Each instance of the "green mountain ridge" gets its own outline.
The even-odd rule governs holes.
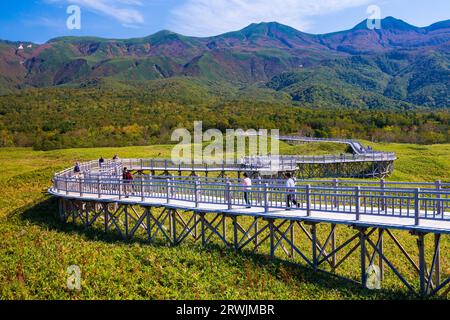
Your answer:
[[[270,100],[289,97],[294,103],[311,106],[387,108],[413,108],[419,106],[442,108],[450,107],[450,72],[449,68],[450,20],[439,22],[424,28],[416,27],[389,16],[381,21],[382,30],[368,30],[365,21],[348,30],[324,35],[308,34],[275,22],[253,24],[241,30],[207,38],[189,37],[165,30],[143,38],[125,39],[107,39],[95,37],[63,37],[52,39],[44,44],[18,49],[19,42],[0,41],[0,94],[17,93],[24,89],[60,86],[83,87],[96,85],[118,87],[134,86],[143,81],[150,81],[145,86],[159,88],[159,83],[174,78],[188,82],[198,79],[196,85],[200,91],[215,92],[210,83],[220,83],[223,88],[215,97],[252,97],[261,95]]]

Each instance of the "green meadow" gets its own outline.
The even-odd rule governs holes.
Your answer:
[[[170,247],[159,241],[148,243],[139,240],[126,242],[115,234],[105,234],[98,229],[86,230],[81,226],[61,223],[57,218],[57,202],[46,193],[54,173],[71,166],[76,161],[92,160],[101,157],[110,158],[116,153],[122,158],[132,158],[170,157],[171,146],[165,145],[138,147],[85,149],[73,149],[50,151],[35,151],[30,148],[0,148],[1,198],[0,196],[0,299],[413,299],[417,297],[408,293],[405,288],[388,269],[382,290],[373,291],[362,288],[358,285],[323,273],[317,273],[302,264],[297,265],[283,260],[269,260],[265,253],[237,252],[216,243],[203,247],[198,243],[185,243],[176,247]],[[403,181],[436,181],[450,182],[450,145],[372,144],[376,149],[396,152],[398,156],[395,172],[388,180]],[[308,144],[293,146],[282,144],[280,152],[288,154],[324,154],[345,152],[343,146],[328,144]],[[82,287],[80,292],[67,290],[67,266],[79,265],[82,272]],[[413,283],[417,287],[416,276],[398,252],[387,246],[386,252]],[[358,265],[359,253],[355,254],[352,258],[341,266],[338,273],[358,280]],[[417,251],[414,237],[407,233],[393,231],[414,258]],[[447,255],[443,254],[443,271],[450,277],[450,266]],[[346,227],[339,227],[339,238],[351,235],[354,231]],[[448,238],[444,237],[441,252],[448,252],[450,245]],[[326,236],[327,226],[320,226],[319,237],[323,240]],[[298,245],[307,250],[309,244],[305,242]]]

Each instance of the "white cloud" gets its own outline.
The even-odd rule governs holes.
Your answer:
[[[280,23],[286,24],[306,32],[311,23],[310,19],[311,17],[330,13],[347,8],[367,4],[372,0],[188,0],[183,4],[172,10],[171,29],[187,35],[204,36],[216,35],[222,33],[232,30],[237,30],[250,24],[251,23],[276,21]]]
[[[46,0],[47,2],[54,3],[61,2],[65,2],[69,4],[74,4],[79,5],[81,9],[85,8],[89,10],[109,16],[117,20],[125,26],[135,26],[144,23],[144,18],[140,11],[135,8],[135,6],[142,6],[142,0]]]

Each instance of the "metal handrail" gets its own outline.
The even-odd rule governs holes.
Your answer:
[[[229,207],[238,206],[246,206],[243,193],[247,193],[253,207],[265,208],[265,213],[272,209],[285,209],[288,196],[296,201],[299,210],[306,210],[309,216],[312,211],[348,214],[355,214],[358,221],[361,215],[374,215],[394,217],[405,217],[414,218],[417,225],[421,219],[450,221],[450,190],[438,189],[434,190],[415,188],[396,188],[353,186],[333,186],[303,185],[289,188],[283,185],[258,184],[247,190],[242,184],[229,182],[223,183],[203,181],[192,177],[183,181],[172,179],[146,179],[130,181],[123,180],[120,176],[115,179],[103,180],[97,178],[69,177],[62,175],[54,178],[52,190],[57,194],[76,195],[82,197],[89,195],[99,198],[110,196],[121,199],[126,196],[136,197],[144,203],[147,199],[164,199],[168,202],[173,201],[181,201],[194,203],[197,207],[200,203],[222,205]]]

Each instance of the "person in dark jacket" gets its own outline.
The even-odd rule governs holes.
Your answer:
[[[132,185],[131,185],[134,178],[130,171],[126,168],[123,169],[122,179],[123,177],[124,189],[125,197],[128,198],[129,198],[129,193],[132,192]]]
[[[105,163],[105,161],[103,157],[101,156],[99,160],[99,167],[102,168],[104,163]]]
[[[74,173],[76,177],[79,177],[81,173],[81,168],[79,163],[77,162],[74,167]]]

